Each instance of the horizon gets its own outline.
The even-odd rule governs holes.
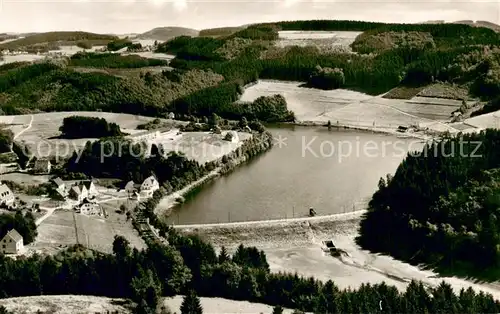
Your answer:
[[[198,30],[210,28],[239,26],[248,24],[289,20],[351,20],[394,23],[419,23],[440,20],[451,22],[464,20],[483,21],[500,24],[500,7],[499,2],[470,0],[453,3],[449,0],[441,1],[429,1],[417,3],[409,1],[389,2],[367,1],[342,2],[315,0],[287,0],[244,2],[238,0],[234,1],[143,0],[110,0],[105,2],[97,0],[81,0],[34,2],[30,0],[0,0],[0,33],[20,33],[62,31],[81,31],[110,34],[142,33],[157,27],[183,27]]]

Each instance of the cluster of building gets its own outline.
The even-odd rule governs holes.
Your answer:
[[[160,186],[158,181],[154,176],[150,176],[143,181],[142,184],[137,184],[133,181],[129,181],[125,186],[125,190],[129,198],[138,200],[145,199],[152,197],[155,191],[159,190]]]
[[[103,212],[101,206],[96,201],[96,197],[99,193],[95,185],[91,180],[81,181],[68,186],[66,184],[61,178],[55,178],[51,180],[54,185],[54,189],[59,199],[72,202],[75,204],[75,210],[80,213],[88,215],[97,215],[102,216]]]

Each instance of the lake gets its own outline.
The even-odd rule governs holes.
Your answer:
[[[166,219],[168,223],[184,224],[228,222],[275,219],[307,216],[310,207],[314,208],[318,215],[324,215],[347,212],[364,208],[372,195],[376,190],[379,179],[389,173],[393,174],[408,151],[422,150],[423,143],[418,139],[401,138],[391,135],[340,129],[329,130],[318,127],[289,127],[269,129],[275,138],[275,146],[270,150],[238,168],[229,174],[216,179],[194,190],[186,196],[186,201],[174,209],[171,215]]]

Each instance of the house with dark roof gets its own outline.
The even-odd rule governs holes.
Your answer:
[[[0,251],[4,254],[17,254],[24,250],[23,238],[15,229],[11,229],[3,238],[0,242],[1,248],[0,246]]]
[[[83,186],[87,191],[88,198],[89,197],[93,197],[97,195],[98,193],[98,191],[92,180],[88,180],[84,181],[81,181],[79,185],[80,189],[83,190]]]
[[[80,203],[88,197],[88,191],[84,185],[80,185],[80,186],[76,184],[71,187],[68,194],[70,198]]]

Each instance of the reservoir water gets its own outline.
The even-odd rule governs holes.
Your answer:
[[[408,151],[422,150],[423,144],[420,140],[359,131],[304,127],[271,128],[276,144],[272,149],[229,173],[197,188],[186,196],[186,201],[174,209],[170,216],[166,218],[167,222],[177,224],[194,224],[276,219],[308,216],[309,207],[313,207],[318,215],[324,215],[347,212],[362,209],[376,190],[379,179],[389,173],[393,174]]]

